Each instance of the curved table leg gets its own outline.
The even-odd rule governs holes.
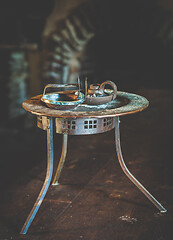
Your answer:
[[[47,120],[49,121],[49,123],[47,127],[47,171],[45,181],[42,188],[40,193],[33,207],[22,228],[20,233],[22,234],[26,234],[39,208],[46,194],[50,184],[52,176],[53,168],[53,119],[51,118]]]
[[[130,172],[126,166],[124,161],[123,158],[121,150],[120,141],[119,123],[119,117],[115,117],[115,135],[116,149],[118,157],[119,162],[122,169],[127,176],[141,191],[160,211],[160,212],[164,213],[168,211],[151,195],[144,187]]]
[[[66,158],[67,150],[67,145],[68,135],[66,132],[64,135],[63,133],[63,138],[62,151],[60,160],[58,166],[57,170],[55,174],[55,176],[53,180],[52,185],[59,185],[58,181],[60,177],[64,164]]]

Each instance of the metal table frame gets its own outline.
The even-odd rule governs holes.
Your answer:
[[[54,132],[53,130],[54,118],[56,117],[52,117],[48,116],[47,118],[46,116],[46,123],[44,126],[44,130],[48,131],[47,132],[47,171],[45,180],[43,186],[39,195],[33,207],[22,228],[20,233],[22,234],[26,234],[44,198],[50,185],[52,177],[53,169],[53,136]],[[119,162],[122,169],[126,175],[139,189],[159,210],[162,213],[168,212],[148,191],[131,173],[128,169],[123,159],[120,142],[119,118],[119,116],[115,116],[113,117],[114,123],[113,128],[115,125],[115,140],[116,150]],[[59,184],[59,180],[64,164],[66,156],[67,151],[68,131],[67,131],[63,133],[63,140],[61,157],[58,166],[57,170],[53,179],[52,184],[53,185],[55,186]]]

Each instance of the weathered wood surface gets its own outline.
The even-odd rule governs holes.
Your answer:
[[[108,103],[100,105],[95,105],[79,104],[75,109],[68,111],[70,110],[61,110],[53,109],[46,107],[42,101],[41,103],[41,99],[42,95],[39,95],[31,98],[23,102],[23,108],[28,111],[34,114],[39,115],[44,115],[52,117],[64,117],[69,118],[74,117],[78,118],[83,117],[111,117],[130,114],[141,111],[146,108],[149,104],[148,100],[144,97],[135,94],[117,91],[117,98],[114,100]]]
[[[3,155],[3,159],[1,171],[1,188],[0,223],[0,239],[52,240],[56,239],[63,240],[75,240],[79,239],[90,240],[173,240],[173,192],[172,129],[173,131],[172,120],[173,115],[170,111],[173,103],[173,96],[172,91],[143,89],[137,93],[147,96],[150,101],[150,108],[142,113],[121,117],[121,139],[124,158],[130,170],[168,210],[167,214],[159,215],[157,210],[146,198],[126,177],[119,166],[114,147],[114,131],[96,135],[86,136],[70,136],[66,163],[60,180],[61,185],[55,187],[51,186],[37,215],[26,236],[20,236],[19,232],[37,197],[43,183],[46,170],[46,133],[38,129],[20,134],[15,141],[7,136],[3,140],[4,147],[0,150],[5,152],[5,140],[7,153],[11,148],[11,154]],[[57,134],[54,140],[56,152],[55,157],[55,167],[57,165],[61,147],[61,136]]]

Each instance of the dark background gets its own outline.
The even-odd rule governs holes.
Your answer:
[[[1,107],[0,130],[1,147],[0,168],[1,213],[0,222],[0,239],[20,239],[18,233],[36,198],[44,178],[46,155],[46,133],[36,127],[35,117],[22,110],[21,103],[26,99],[37,94],[41,94],[46,83],[69,82],[75,82],[78,74],[82,82],[87,75],[89,82],[102,82],[106,80],[114,81],[120,91],[129,91],[146,97],[150,102],[149,108],[143,112],[135,115],[122,118],[122,143],[125,156],[133,171],[154,193],[168,209],[168,216],[154,218],[152,214],[153,209],[151,205],[147,205],[143,197],[139,198],[137,190],[127,187],[125,177],[121,179],[121,170],[114,169],[117,175],[112,179],[115,189],[122,188],[124,192],[128,192],[126,200],[118,200],[120,207],[116,214],[121,214],[121,210],[126,209],[125,213],[139,217],[143,214],[144,218],[133,227],[133,231],[129,232],[132,225],[122,225],[117,221],[118,217],[109,207],[112,202],[107,202],[105,190],[110,188],[105,183],[102,187],[102,193],[98,205],[105,200],[105,207],[103,211],[113,213],[107,216],[104,225],[108,223],[108,229],[103,230],[98,219],[86,229],[80,226],[81,219],[76,215],[79,226],[78,230],[70,222],[67,234],[63,225],[59,234],[52,235],[51,225],[47,223],[43,215],[47,213],[45,207],[40,215],[48,229],[41,235],[40,224],[38,220],[29,239],[47,239],[53,236],[62,239],[78,239],[78,235],[88,233],[84,239],[105,239],[108,233],[108,240],[114,239],[172,239],[172,200],[173,196],[172,187],[172,121],[173,113],[172,109],[173,97],[172,92],[173,66],[173,1],[92,1],[68,0],[64,1],[56,0],[38,1],[0,1],[0,79],[1,83],[0,94]],[[69,156],[62,180],[68,189],[66,191],[62,186],[62,193],[76,191],[75,187],[70,188],[69,181],[77,185],[81,181],[81,186],[86,186],[90,180],[97,176],[97,181],[101,181],[105,176],[98,176],[98,172],[104,168],[106,159],[113,159],[113,132],[104,134],[82,137],[70,137],[69,142]],[[67,18],[73,23],[73,16],[81,17],[81,8],[84,13],[81,18],[81,24],[95,34],[79,49],[72,44],[72,57],[64,58],[63,53],[58,53],[61,57],[58,63],[60,67],[54,70],[49,65],[55,62],[54,58],[49,58],[47,52],[54,53],[59,43],[52,40],[52,32],[60,35],[62,30],[66,28],[65,22]],[[96,148],[90,153],[101,159],[91,167],[93,163],[87,149],[92,149],[92,145]],[[79,155],[78,163],[72,172],[70,160]],[[62,78],[66,65],[70,69],[67,78]],[[56,136],[55,139],[60,145],[57,150],[60,151],[61,143],[61,136]],[[76,27],[77,35],[82,38],[80,28]],[[121,225],[116,238],[114,231]],[[59,73],[58,77],[52,77],[54,71]],[[93,204],[97,202],[97,198],[93,197]],[[90,207],[92,213],[93,205],[85,204]],[[82,145],[86,146],[84,155]],[[86,18],[92,27],[88,27]],[[78,67],[73,66],[77,60]],[[130,163],[134,158],[135,164]],[[112,165],[108,165],[110,175],[110,169]],[[26,210],[26,201],[29,206]],[[121,180],[119,186],[117,179]],[[79,206],[76,205],[76,213]],[[114,222],[112,228],[110,222]],[[101,151],[100,155],[96,153]],[[134,195],[137,199],[136,203]]]

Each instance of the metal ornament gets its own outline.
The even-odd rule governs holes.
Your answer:
[[[49,108],[66,110],[74,108],[80,104],[84,102],[85,98],[84,94],[80,92],[80,82],[78,78],[78,84],[70,84],[72,85],[66,84],[49,84],[44,88],[43,95],[41,98],[41,101],[46,104]],[[50,93],[46,93],[46,90],[49,88],[55,88],[62,89],[63,87],[63,91],[61,91]],[[79,89],[76,90],[74,89],[77,85]],[[73,88],[73,90],[68,90],[71,88]]]
[[[107,117],[103,118],[67,118],[69,119],[63,118],[56,118],[55,121],[56,129],[56,133],[63,134],[67,133],[70,135],[85,135],[101,133],[109,131],[115,127],[114,120],[114,118],[112,117]]]
[[[110,102],[110,101],[115,99],[117,95],[117,88],[114,82],[110,81],[106,81],[101,84],[102,85],[96,84],[91,84],[87,92],[87,95],[85,99],[85,103],[92,105],[96,105],[103,104]],[[113,89],[114,90],[105,89],[106,84],[107,85],[110,85]]]

